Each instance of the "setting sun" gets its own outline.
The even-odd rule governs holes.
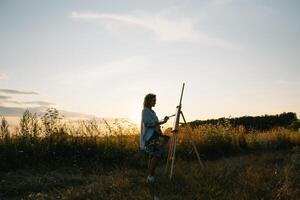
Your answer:
[[[134,124],[135,123],[139,128],[141,121],[141,110],[138,110],[134,112],[130,117],[130,118]]]

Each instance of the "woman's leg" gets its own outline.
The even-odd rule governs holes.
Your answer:
[[[154,176],[155,174],[155,170],[158,164],[159,160],[159,159],[165,151],[166,150],[169,138],[169,136],[163,135],[161,136],[163,140],[162,142],[159,142],[159,140],[155,142],[155,148],[152,148],[156,150],[152,152],[154,153],[149,157],[148,167],[150,176]],[[159,144],[160,143],[162,144]]]
[[[157,166],[158,162],[159,159],[155,156],[151,156],[149,160],[148,166],[149,170],[149,174],[150,176],[154,176],[155,174],[155,170]]]

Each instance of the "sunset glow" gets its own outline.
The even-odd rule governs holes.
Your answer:
[[[178,101],[181,84],[186,81],[186,89],[183,100],[183,109],[188,120],[251,115],[278,114],[284,112],[294,112],[300,115],[299,92],[300,81],[299,76],[300,29],[298,23],[300,5],[298,1],[252,1],[230,0],[172,1],[119,1],[117,6],[106,0],[88,2],[76,0],[71,2],[54,0],[50,2],[3,0],[0,4],[0,19],[1,25],[0,44],[0,114],[6,116],[19,116],[23,109],[29,108],[34,112],[40,112],[49,107],[55,107],[70,117],[129,118],[139,125],[143,99],[146,94],[151,92],[157,95],[157,104],[154,109],[160,118],[174,113]]]

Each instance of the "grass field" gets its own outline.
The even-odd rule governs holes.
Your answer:
[[[136,128],[123,128],[118,122],[113,125],[106,123],[106,130],[94,121],[69,124],[60,121],[57,113],[51,113],[41,119],[29,113],[25,113],[18,127],[11,129],[3,117],[0,129],[0,199],[151,199],[155,193],[162,199],[300,199],[300,148],[300,132],[279,128],[264,132],[246,132],[243,127],[232,127],[228,124],[216,125],[204,125],[196,128],[182,127],[178,137],[178,145],[176,156],[174,179],[170,181],[164,173],[165,160],[161,162],[157,172],[157,182],[153,185],[148,185],[145,181],[147,174],[147,157],[139,149],[139,134]],[[195,155],[192,150],[190,139],[195,143],[205,165],[203,169],[197,164]],[[170,134],[170,130],[166,130],[164,134]]]
[[[244,155],[218,159],[213,161],[205,161],[205,165],[202,170],[196,161],[184,161],[179,159],[176,161],[174,178],[171,182],[164,172],[164,163],[161,162],[157,172],[157,181],[153,186],[146,184],[145,180],[146,176],[146,167],[138,168],[130,167],[105,169],[101,167],[81,168],[74,167],[42,168],[33,168],[21,169],[14,171],[1,172],[1,178],[0,187],[1,199],[116,199],[152,199],[153,193],[157,194],[161,199],[239,199],[300,199],[300,155],[298,149],[294,148],[293,150],[285,151],[268,152]]]

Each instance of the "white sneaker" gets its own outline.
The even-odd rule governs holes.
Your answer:
[[[147,178],[146,182],[149,183],[154,183],[155,179],[155,177],[154,176],[150,176],[150,174]]]
[[[159,200],[159,197],[155,195],[154,196],[154,200]]]

